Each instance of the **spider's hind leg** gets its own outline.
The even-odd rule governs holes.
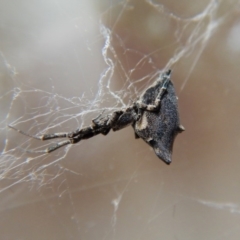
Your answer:
[[[147,104],[140,100],[136,102],[136,105],[139,110],[137,111],[139,111],[138,115],[142,115],[141,114],[143,110],[150,111],[156,111],[160,108],[161,100],[165,92],[167,91],[168,85],[170,81],[171,74],[171,70],[170,70],[166,72],[161,76],[162,85],[155,99],[154,104]]]

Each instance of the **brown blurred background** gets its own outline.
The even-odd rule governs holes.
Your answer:
[[[240,1],[169,1],[161,0],[98,1],[94,0],[46,1],[24,1],[0,1],[0,145],[1,149],[0,168],[0,239],[6,240],[19,239],[51,239],[155,240],[164,239],[168,240],[239,239],[240,233],[240,132],[239,119],[240,85],[239,81],[240,51]],[[70,147],[60,149],[48,155],[31,153],[25,151],[44,149],[47,143],[28,138],[8,128],[7,124],[11,124],[31,134],[68,131],[87,125],[104,109],[108,112],[127,105],[138,97],[144,89],[153,83],[158,71],[167,68],[173,69],[172,79],[178,95],[181,121],[186,129],[175,141],[172,164],[168,166],[158,159],[150,148],[141,140],[135,140],[133,130],[129,127],[118,132],[111,132],[107,137],[99,136]]]

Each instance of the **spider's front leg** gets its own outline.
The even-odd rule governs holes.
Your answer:
[[[83,139],[88,139],[95,136],[99,134],[107,135],[112,128],[114,124],[118,121],[118,118],[122,115],[123,111],[117,111],[109,115],[102,117],[101,118],[102,114],[101,114],[96,118],[92,120],[92,124],[90,126],[80,129],[78,129],[72,132],[65,132],[59,133],[45,134],[41,136],[34,136],[24,132],[14,127],[9,125],[9,127],[24,135],[35,139],[44,141],[59,138],[67,138],[67,139],[54,144],[46,149],[42,151],[34,151],[35,153],[49,153],[54,151],[64,146],[69,144],[73,144],[77,143]],[[29,151],[29,152],[33,152],[33,151]]]
[[[80,129],[79,129],[73,132],[67,133],[59,133],[43,135],[42,140],[48,140],[54,138],[58,138],[67,137],[68,139],[57,143],[49,147],[46,150],[40,151],[37,152],[49,153],[54,151],[66,145],[71,144],[75,144],[82,140],[83,139],[88,139],[97,135],[101,133],[104,134],[105,134],[111,130],[109,129],[104,128],[101,126],[98,127],[90,126]]]
[[[102,114],[101,114],[96,118],[92,120],[92,125],[81,129],[77,129],[76,131],[70,133],[66,133],[45,135],[42,139],[43,140],[59,137],[68,137],[69,139],[65,141],[60,142],[54,145],[49,147],[46,151],[48,153],[54,151],[59,148],[66,145],[71,144],[75,144],[84,139],[88,139],[95,136],[99,134],[107,135],[111,129],[116,130],[116,126],[120,125],[119,124],[118,122],[121,117],[124,116],[124,111],[120,110],[121,111],[116,111],[109,115],[102,117],[101,118]]]

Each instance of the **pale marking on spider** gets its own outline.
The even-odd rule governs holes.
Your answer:
[[[145,90],[139,99],[130,106],[125,109],[121,109],[114,112],[110,115],[102,116],[104,114],[101,114],[92,120],[92,124],[90,126],[79,129],[72,132],[68,132],[45,134],[39,137],[30,135],[12,126],[9,127],[27,136],[43,141],[58,138],[67,138],[66,140],[58,142],[42,151],[37,151],[34,153],[49,153],[69,144],[75,144],[83,139],[87,139],[95,136],[99,134],[107,135],[111,129],[114,131],[120,130],[130,125],[132,125],[135,132],[135,138],[141,138],[154,149],[157,156],[167,164],[171,164],[172,149],[174,140],[177,134],[185,130],[183,126],[180,123],[177,100],[173,84],[170,79],[171,75],[171,70],[169,70],[158,77],[154,84]]]
[[[135,126],[137,130],[142,130],[146,128],[147,128],[148,124],[146,114],[144,111],[140,119],[138,119],[140,120],[136,122]]]

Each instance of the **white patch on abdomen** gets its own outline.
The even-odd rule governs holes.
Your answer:
[[[146,128],[147,128],[148,124],[146,114],[146,113],[145,111],[141,117],[141,118],[137,123],[136,121],[135,128],[138,130],[142,130]]]

